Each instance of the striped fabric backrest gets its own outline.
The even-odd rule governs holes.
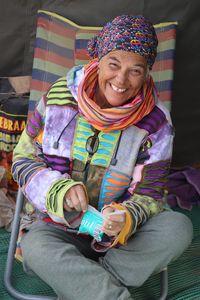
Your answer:
[[[89,58],[86,51],[88,40],[98,33],[101,27],[94,27],[80,26],[69,20],[57,14],[45,11],[38,11],[36,39],[33,66],[31,90],[29,105],[29,116],[34,109],[36,103],[47,90],[52,83],[60,77],[65,75],[66,73],[72,66],[87,63]],[[160,96],[161,101],[170,109],[173,76],[175,48],[176,26],[177,25],[174,21],[173,23],[162,23],[155,25],[155,30],[156,30],[159,42],[157,58],[152,70],[152,74]]]

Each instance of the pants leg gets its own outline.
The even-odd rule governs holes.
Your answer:
[[[142,285],[148,278],[152,274],[158,272],[168,265],[173,260],[179,257],[191,242],[193,233],[192,224],[190,220],[184,214],[166,211],[152,218],[138,230],[136,234],[128,240],[127,245],[110,249],[104,257],[100,258],[100,262],[104,267],[106,269],[123,284],[126,286],[130,286],[137,287]]]
[[[25,269],[33,271],[36,274],[50,286],[51,286],[60,299],[61,300],[125,300],[132,299],[127,288],[120,283],[106,270],[97,262],[88,257],[94,254],[90,247],[90,241],[86,241],[76,236],[67,233],[59,229],[53,227],[47,224],[43,224],[38,227],[33,227],[23,238],[21,243]]]

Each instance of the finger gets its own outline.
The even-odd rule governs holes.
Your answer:
[[[74,206],[72,198],[73,198],[73,193],[70,192],[70,189],[65,195],[64,201],[63,205],[64,205],[65,210],[69,211],[73,211],[74,210]]]
[[[77,192],[76,187],[77,186],[75,186],[71,188],[70,191],[70,197],[72,205],[71,207],[72,207],[77,211],[81,211],[81,207]]]
[[[125,224],[125,222],[118,222],[112,221],[108,219],[105,219],[102,226],[102,231],[108,235],[109,236],[114,236],[118,235],[120,231],[121,231]]]
[[[106,207],[102,212],[102,213],[104,216],[106,218],[112,221],[123,222],[125,219],[125,212],[124,210],[120,210],[113,207]]]
[[[68,207],[73,208],[73,204],[71,200],[71,199],[66,197],[65,199],[65,203],[66,203]]]
[[[88,200],[85,192],[82,186],[80,185],[78,185],[76,191],[80,205],[81,209],[81,211],[85,212],[87,210]]]
[[[79,200],[80,199],[75,198],[73,201],[74,209],[78,212],[82,211],[81,206]]]
[[[110,221],[106,220],[107,221],[103,222],[102,229],[106,231],[110,231],[109,232],[111,231],[115,231],[116,227],[117,226],[113,226],[115,225]]]
[[[105,234],[110,237],[114,237],[118,235],[114,232],[108,231],[104,231]]]
[[[64,205],[63,203],[64,210],[68,211],[69,212],[73,211],[73,209],[68,206],[64,200]]]
[[[110,236],[114,236],[119,235],[117,234],[121,231],[120,230],[112,229],[102,228],[102,230],[106,235]]]
[[[107,219],[114,222],[118,222],[121,223],[125,222],[126,216],[125,211],[116,211],[112,213],[110,213],[107,217],[109,218]]]
[[[102,214],[105,216],[103,217],[108,217],[110,213],[114,212],[114,209],[111,207],[107,207],[103,209]]]
[[[71,199],[71,195],[70,190],[65,194],[64,200],[64,204],[63,202],[64,208],[68,211],[72,211],[73,209],[73,203]]]

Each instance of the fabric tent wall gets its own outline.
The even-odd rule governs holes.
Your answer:
[[[199,76],[200,62],[200,40],[198,36],[200,28],[200,20],[198,15],[200,10],[200,0],[129,0],[108,0],[104,2],[97,0],[36,0],[15,0],[10,3],[5,0],[1,0],[0,21],[0,77],[6,76],[14,76],[31,75],[35,30],[35,18],[37,9],[42,9],[51,11],[59,14],[81,25],[100,26],[117,15],[122,14],[142,14],[147,17],[154,23],[173,21],[178,21],[174,86],[172,106],[172,117],[176,132],[173,159],[173,165],[178,166],[189,164],[200,163],[200,141],[199,137],[200,129],[200,124],[199,120],[200,112],[199,98],[200,92]]]

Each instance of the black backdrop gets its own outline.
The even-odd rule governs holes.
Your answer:
[[[12,1],[0,0],[0,77],[20,76],[31,75],[37,9],[45,9],[62,15],[81,25],[89,25],[93,26],[102,25],[109,20],[119,14],[142,14],[147,17],[154,23],[173,21],[178,21],[176,52],[175,75],[173,89],[172,112],[172,118],[176,131],[173,156],[173,166],[180,166],[200,163],[200,78],[199,74],[200,68],[200,0],[131,0],[71,0],[18,0]]]

